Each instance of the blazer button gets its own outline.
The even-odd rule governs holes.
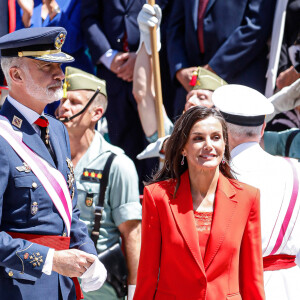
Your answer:
[[[65,237],[67,236],[67,233],[65,232],[64,231],[62,236]]]
[[[37,183],[35,182],[32,183],[32,188],[35,189],[37,188]]]
[[[14,272],[10,270],[8,274],[11,278],[14,274],[12,273]]]

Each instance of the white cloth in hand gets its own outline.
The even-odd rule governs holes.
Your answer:
[[[165,158],[165,155],[161,153],[160,152],[166,139],[170,137],[170,135],[168,135],[158,139],[156,142],[150,144],[139,154],[138,154],[136,158],[140,160],[148,158],[157,157],[159,157],[163,159]]]
[[[96,257],[94,262],[86,271],[81,277],[80,275],[81,281],[81,287],[84,292],[87,292],[97,290],[103,285],[106,279],[107,275],[107,271],[103,264],[99,261],[98,257]]]
[[[127,300],[131,300],[133,299],[136,287],[136,285],[128,285],[128,293]]]
[[[157,51],[160,51],[161,47],[160,36],[160,26],[162,15],[161,8],[156,4],[152,6],[148,4],[144,4],[141,11],[140,11],[137,19],[139,27],[140,33],[140,43],[138,49],[136,53],[138,53],[142,45],[143,42],[145,45],[146,52],[150,55],[152,54],[151,48],[150,27],[155,27],[153,26],[157,25],[156,31],[157,43]]]
[[[268,101],[271,101],[274,106],[275,109],[273,114],[266,116],[266,120],[267,122],[271,120],[277,114],[281,112],[283,112],[291,110],[300,105],[300,78],[293,83],[289,86],[285,87],[277,93],[270,97]]]

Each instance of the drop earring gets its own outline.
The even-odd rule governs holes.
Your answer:
[[[224,165],[226,162],[225,158],[223,156],[221,163]]]
[[[184,157],[186,156],[182,155],[181,166],[185,165],[184,164]]]

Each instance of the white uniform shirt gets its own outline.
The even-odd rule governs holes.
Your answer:
[[[267,256],[271,254],[282,231],[282,222],[287,219],[286,214],[289,206],[294,184],[294,179],[293,170],[290,164],[285,158],[272,156],[266,152],[255,142],[247,142],[239,145],[231,151],[232,160],[231,165],[236,174],[237,179],[260,189],[260,193],[262,237],[262,248],[263,256]],[[300,268],[298,266],[288,269],[264,272],[265,288],[267,300],[293,300],[300,299]],[[290,219],[289,224],[278,249],[274,254],[300,255],[300,191],[299,189],[298,197]],[[300,180],[300,165],[295,160],[295,170]]]

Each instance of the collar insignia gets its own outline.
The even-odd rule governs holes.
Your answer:
[[[22,125],[23,120],[18,117],[14,115],[12,122],[12,126],[13,125],[20,129]]]

